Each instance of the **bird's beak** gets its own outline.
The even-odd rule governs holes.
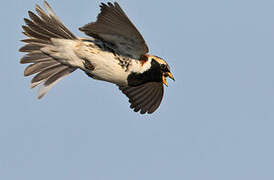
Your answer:
[[[175,80],[173,76],[169,71],[167,74],[168,78],[169,76],[174,82]]]
[[[163,84],[165,84],[168,88],[167,80],[166,82],[166,77],[168,77],[172,79],[174,82],[175,80],[173,76],[170,72],[166,72],[168,73],[163,73],[162,78]]]

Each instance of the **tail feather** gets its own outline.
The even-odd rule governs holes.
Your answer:
[[[49,41],[40,39],[30,38],[31,39],[27,39],[21,40],[22,42],[29,43],[38,44],[36,43],[41,44],[51,44]]]
[[[51,30],[55,30],[55,32],[65,39],[76,39],[76,35],[75,37],[62,23],[58,18],[52,9],[46,1],[44,1],[44,5],[47,11],[47,13],[43,11],[43,9],[38,5],[36,5],[36,10],[39,15],[40,16],[42,21],[44,21],[43,25],[45,22],[46,24]]]
[[[48,79],[51,76],[56,73],[56,71],[60,70],[61,69],[65,68],[67,67],[60,64],[56,64],[56,65],[51,66],[40,72],[36,75],[34,77],[31,82],[33,83]]]
[[[58,71],[53,75],[45,81],[44,85],[47,86],[53,83],[59,79],[61,77],[63,77],[69,74],[74,70],[70,68],[65,68],[63,69],[62,69]]]
[[[51,61],[52,60],[48,61],[44,61],[35,63],[30,65],[26,68],[24,72],[24,76],[28,76],[42,71],[49,67],[51,67],[51,66],[59,64],[59,63],[55,61]]]
[[[34,30],[33,29],[31,26],[25,26],[23,25],[22,27],[25,33],[28,34],[29,37],[33,37],[34,38],[44,40],[48,40],[49,42],[50,38],[50,37],[44,34],[37,32]]]
[[[52,58],[45,54],[40,52],[31,52],[33,53],[29,53],[22,57],[24,58],[21,58],[20,63],[23,64],[32,63],[36,63],[44,61],[52,61]]]
[[[46,80],[45,79],[45,83],[41,86],[40,87],[38,91],[38,98],[41,99],[55,84],[62,79],[74,71],[75,69],[67,67],[65,68],[60,68],[60,69],[56,71],[56,73],[51,76]]]
[[[50,6],[45,0],[44,3],[44,4],[47,11],[49,15],[53,21],[55,23],[59,24],[60,28],[68,35],[70,35],[68,36],[72,38],[70,39],[76,39],[77,37],[68,30],[59,19],[56,15],[52,8]]]
[[[45,46],[41,45],[35,44],[29,43],[31,44],[27,44],[18,50],[21,52],[29,52],[40,51],[41,48]]]
[[[50,25],[46,23],[39,17],[32,12],[30,11],[28,12],[29,14],[29,16],[32,21],[37,25],[39,25],[39,27],[45,30],[51,32],[49,33],[53,33],[53,36],[51,37],[60,38],[64,38],[62,34],[58,31],[55,30],[57,29],[50,26]]]
[[[42,35],[47,36],[47,41],[50,38],[63,38],[59,36],[46,29],[45,29],[41,26],[37,25],[37,23],[33,23],[36,21],[33,22],[28,19],[25,18],[24,20],[27,26],[28,25],[30,28],[31,26],[31,29],[37,33],[41,34]]]
[[[61,63],[61,61],[51,56],[42,52],[42,48],[45,48],[50,46],[53,47],[52,38],[67,39],[74,40],[78,38],[70,32],[57,17],[52,9],[46,1],[44,0],[45,12],[40,6],[36,5],[36,11],[38,15],[30,11],[28,13],[30,19],[25,18],[24,20],[26,25],[22,25],[23,32],[28,38],[21,41],[27,43],[18,50],[21,52],[25,52],[27,53],[20,61],[21,64],[33,63],[31,65],[27,66],[24,72],[25,77],[35,74],[37,74],[32,78],[30,87],[33,88],[41,84],[41,86],[38,92],[38,98],[42,98],[57,82],[77,69],[75,68]]]

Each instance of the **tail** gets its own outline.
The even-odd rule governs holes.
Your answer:
[[[42,52],[41,49],[48,46],[52,46],[53,44],[51,40],[52,38],[63,39],[69,39],[73,40],[77,39],[63,24],[57,17],[52,9],[46,1],[44,1],[44,5],[46,10],[46,13],[40,6],[36,5],[36,9],[37,15],[30,11],[28,13],[31,20],[24,18],[26,25],[22,27],[24,31],[23,33],[29,38],[21,41],[27,43],[27,44],[18,50],[21,52],[26,52],[27,54],[21,59],[20,63],[22,64],[33,63],[27,67],[24,72],[24,76],[28,76],[36,74],[31,81],[30,87],[33,88],[40,84],[41,85],[38,91],[38,98],[40,99],[60,80],[71,73],[76,70],[76,68],[63,64],[49,55]]]

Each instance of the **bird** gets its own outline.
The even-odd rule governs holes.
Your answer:
[[[100,3],[100,11],[95,22],[89,23],[78,29],[88,36],[87,38],[81,38],[74,35],[62,22],[57,16],[47,1],[44,1],[44,10],[38,5],[35,6],[36,13],[28,11],[29,18],[24,18],[25,25],[22,26],[23,32],[27,39],[20,40],[25,44],[18,50],[26,54],[20,59],[20,64],[29,64],[24,71],[24,76],[36,75],[31,79],[30,88],[33,88],[39,85],[38,94],[38,99],[40,99],[59,81],[73,72],[78,69],[82,70],[88,77],[117,85],[121,92],[127,96],[130,104],[130,108],[141,114],[151,114],[157,110],[161,103],[164,93],[164,85],[167,85],[167,77],[174,79],[169,66],[165,60],[157,56],[148,54],[149,50],[147,45],[144,39],[140,33],[117,2]]]

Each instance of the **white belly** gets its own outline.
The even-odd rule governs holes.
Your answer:
[[[129,72],[119,64],[119,60],[114,57],[113,53],[105,52],[101,52],[97,54],[90,54],[89,59],[92,64],[95,68],[91,73],[94,77],[95,79],[102,80],[114,83],[120,85],[127,85],[127,79]]]
[[[112,52],[104,51],[103,51],[96,46],[96,45],[91,42],[82,42],[80,46],[78,46],[78,50],[76,52],[77,56],[78,56],[87,60],[94,66],[94,70],[88,70],[84,68],[82,69],[84,70],[90,74],[91,74],[94,79],[102,80],[120,85],[127,85],[127,79],[128,75],[130,72],[128,71],[119,64],[119,61]]]
[[[95,79],[101,80],[117,84],[118,85],[128,85],[127,79],[128,75],[133,71],[139,72],[141,67],[140,62],[137,60],[131,59],[129,69],[128,71],[126,67],[123,67],[119,64],[120,62],[118,58],[111,52],[102,50],[96,45],[91,41],[83,41],[79,40],[75,41],[69,40],[63,40],[55,39],[54,42],[55,46],[59,45],[59,59],[64,59],[66,63],[74,67],[80,68],[89,74]],[[83,65],[87,59],[94,68],[95,69],[88,69]]]

